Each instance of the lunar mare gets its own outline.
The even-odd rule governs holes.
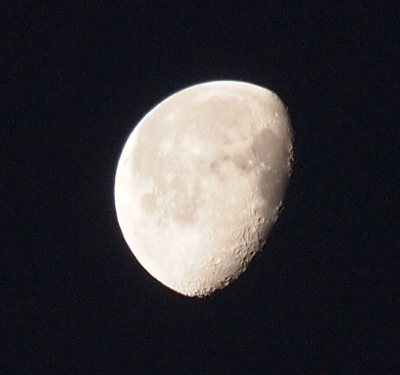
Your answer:
[[[223,288],[245,271],[253,256],[262,249],[269,232],[277,218],[292,167],[292,135],[289,116],[283,103],[275,93],[264,88],[248,83],[233,81],[215,81],[192,86],[170,96],[151,110],[134,129],[124,147],[118,163],[115,180],[115,202],[118,221],[126,242],[141,265],[155,278],[170,289],[187,296],[204,296]]]

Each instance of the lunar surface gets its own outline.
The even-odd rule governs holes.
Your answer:
[[[215,81],[192,86],[176,93],[164,100],[149,112],[134,129],[124,147],[118,163],[115,180],[115,202],[118,221],[126,242],[141,265],[155,278],[170,289],[187,296],[205,296],[223,288],[245,271],[253,256],[261,250],[274,223],[277,219],[292,165],[292,135],[289,116],[283,103],[275,93],[264,88],[248,83],[233,81]]]

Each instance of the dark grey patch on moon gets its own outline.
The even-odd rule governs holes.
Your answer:
[[[177,192],[177,196],[171,201],[176,203],[171,210],[171,216],[174,221],[184,226],[187,225],[191,225],[195,224],[198,220],[196,213],[201,206],[203,202],[201,188],[197,186],[196,185],[192,191],[188,193],[184,188]]]
[[[155,194],[153,193],[145,193],[141,200],[141,206],[142,208],[146,213],[153,214],[156,210],[158,206],[157,203],[157,198]]]
[[[262,198],[268,202],[275,202],[281,200],[281,196],[276,197],[277,187],[282,186],[282,167],[284,160],[289,164],[290,154],[287,150],[282,149],[282,140],[273,132],[269,129],[263,129],[254,140],[252,147],[253,151],[258,161],[262,163],[263,167],[260,177],[257,191],[259,191]],[[283,196],[283,191],[281,193]]]
[[[195,224],[198,220],[196,213],[199,208],[204,204],[204,200],[201,187],[197,184],[191,187],[188,185],[187,176],[176,174],[169,183],[165,180],[165,175],[161,174],[158,179],[154,179],[155,185],[152,193],[145,193],[141,199],[141,208],[148,214],[154,214],[160,217],[158,223],[165,223],[173,221],[183,226]],[[174,196],[170,196],[171,192],[175,192]]]

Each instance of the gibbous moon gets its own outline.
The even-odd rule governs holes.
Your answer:
[[[261,250],[274,223],[277,219],[292,165],[292,134],[289,117],[285,106],[276,94],[264,88],[248,83],[233,81],[216,81],[191,86],[168,97],[149,112],[134,129],[124,147],[118,163],[115,180],[115,202],[118,221],[126,242],[141,265],[156,279],[169,288],[183,295],[203,297],[223,288],[245,271],[253,256]]]

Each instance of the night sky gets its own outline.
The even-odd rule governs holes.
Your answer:
[[[1,374],[390,374],[398,374],[399,336],[396,326],[399,287],[396,279],[399,226],[396,183],[399,179],[398,128],[398,60],[394,56],[400,43],[395,10],[376,1],[373,6],[315,2],[190,1],[133,1],[80,3],[72,8],[62,4],[21,6],[16,1],[2,6],[0,90],[2,156],[1,198],[1,229],[3,241],[0,262],[0,358],[5,359]],[[153,106],[176,91],[200,82],[225,79],[242,80],[275,90],[287,106],[293,124],[295,162],[282,213],[261,254],[254,259],[246,273],[227,288],[201,300],[180,296],[157,282],[139,265],[123,239],[116,217],[113,193],[114,177],[120,152],[132,129]]]

